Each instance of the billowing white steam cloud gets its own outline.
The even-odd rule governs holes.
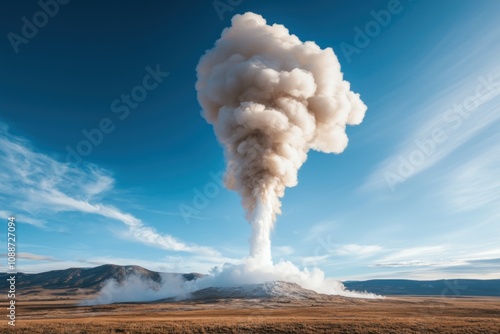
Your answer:
[[[342,283],[331,278],[327,278],[321,270],[317,268],[310,270],[300,270],[290,262],[282,261],[273,266],[263,267],[258,263],[253,262],[251,258],[239,265],[227,264],[221,267],[215,267],[210,274],[192,281],[186,281],[179,275],[161,273],[161,283],[154,282],[149,279],[141,277],[136,273],[132,274],[126,278],[124,282],[119,283],[115,280],[109,280],[103,287],[95,299],[82,301],[81,305],[106,304],[120,302],[135,302],[159,300],[165,298],[174,298],[178,300],[189,299],[193,291],[209,287],[229,287],[276,281],[286,281],[299,284],[304,288],[313,290],[319,293],[340,295],[359,298],[378,298],[382,297],[369,293],[363,293],[346,290]]]
[[[346,125],[356,125],[362,121],[367,108],[358,95],[350,91],[350,84],[344,80],[337,57],[331,48],[322,49],[313,42],[302,42],[282,25],[267,25],[264,18],[254,13],[233,16],[231,28],[225,29],[213,48],[202,57],[197,68],[198,80],[196,84],[198,99],[203,108],[203,116],[214,128],[217,138],[223,145],[228,163],[225,181],[227,188],[238,191],[252,227],[251,257],[263,265],[272,265],[270,239],[270,233],[281,205],[280,198],[284,196],[285,188],[297,185],[297,172],[307,158],[307,153],[311,149],[327,153],[341,153],[347,145]]]

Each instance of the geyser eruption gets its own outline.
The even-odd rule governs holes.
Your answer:
[[[289,261],[272,262],[270,236],[273,225],[280,210],[280,198],[284,196],[285,188],[297,185],[297,172],[306,160],[309,149],[330,153],[340,153],[347,147],[346,125],[356,125],[362,121],[367,108],[356,93],[351,92],[349,83],[344,81],[337,58],[331,48],[322,49],[313,42],[302,42],[282,25],[269,26],[261,16],[251,13],[234,16],[231,28],[225,29],[213,48],[202,57],[197,67],[198,80],[196,86],[199,101],[203,108],[203,116],[214,128],[218,140],[223,144],[227,163],[225,181],[227,188],[237,191],[241,196],[243,206],[252,229],[250,256],[237,264],[226,264],[213,268],[209,275],[190,282],[178,281],[167,275],[157,290],[152,291],[149,283],[133,278],[123,283],[123,289],[112,282],[107,285],[101,294],[106,294],[107,290],[118,290],[108,298],[108,302],[130,300],[151,300],[169,297],[186,298],[191,292],[210,287],[240,287],[247,284],[265,284],[264,286],[281,286],[280,281],[291,282],[319,293],[368,298],[379,298],[375,295],[346,290],[341,282],[328,277],[318,268],[299,268]]]
[[[271,246],[270,235],[274,219],[273,218],[273,208],[265,193],[262,197],[258,195],[253,213],[250,221],[252,225],[252,232],[250,254],[252,259],[262,266],[272,266]]]
[[[228,188],[238,192],[252,228],[250,260],[264,266],[272,266],[270,235],[276,217],[280,212],[280,198],[284,196],[285,188],[297,185],[297,172],[307,158],[307,153],[311,149],[327,153],[341,153],[347,145],[346,125],[357,125],[362,121],[367,108],[358,95],[350,91],[350,84],[344,80],[337,57],[331,48],[322,49],[313,42],[302,42],[282,25],[268,25],[262,16],[252,13],[233,16],[231,27],[225,29],[213,49],[207,51],[198,64],[196,88],[205,119],[214,127],[215,134],[224,147],[227,164],[225,183]]]

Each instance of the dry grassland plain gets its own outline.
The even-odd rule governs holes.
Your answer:
[[[80,299],[71,299],[62,297],[58,299],[50,298],[36,300],[18,299],[16,311],[16,327],[8,326],[6,318],[1,327],[0,333],[13,333],[34,334],[43,333],[52,334],[135,333],[302,333],[392,333],[396,334],[413,333],[500,333],[500,298],[473,297],[451,298],[427,297],[388,297],[378,300],[367,300],[330,297],[319,300],[296,301],[284,299],[258,300],[216,300],[200,302],[150,303],[129,303],[89,306],[78,306]],[[6,310],[7,303],[3,302],[2,309]]]

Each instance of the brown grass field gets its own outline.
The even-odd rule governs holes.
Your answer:
[[[30,334],[45,333],[49,334],[69,333],[73,334],[114,333],[294,333],[398,333],[500,333],[500,298],[468,297],[464,298],[414,297],[389,297],[378,300],[367,300],[332,297],[325,300],[300,301],[286,300],[223,300],[208,302],[193,302],[121,304],[90,306],[77,306],[78,300],[74,299],[48,300],[18,300],[16,311],[16,327],[8,326],[6,319],[0,328],[0,333],[17,333]],[[3,301],[2,310],[7,305]]]

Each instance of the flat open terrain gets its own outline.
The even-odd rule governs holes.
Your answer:
[[[18,301],[16,327],[7,326],[6,319],[1,328],[2,333],[73,333],[77,334],[104,333],[399,333],[500,333],[500,298],[450,298],[428,297],[394,297],[377,300],[365,300],[334,297],[329,300],[311,301],[267,300],[226,300],[207,302],[148,303],[144,304],[121,304],[90,306],[76,306],[79,300]]]

